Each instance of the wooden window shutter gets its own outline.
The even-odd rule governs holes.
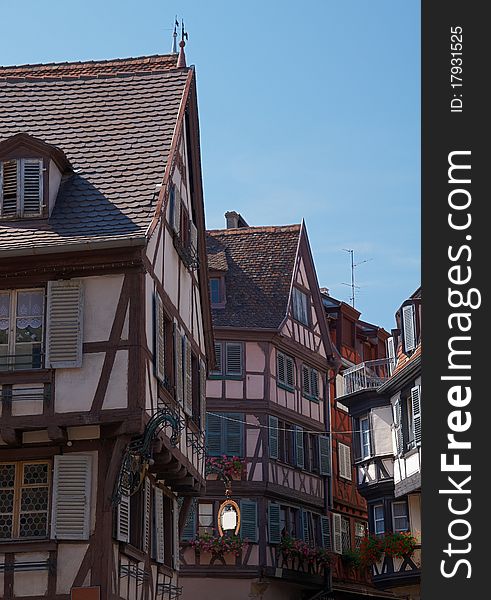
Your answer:
[[[295,384],[294,371],[294,360],[290,357],[286,356],[285,358],[286,366],[286,382],[287,386],[293,388]]]
[[[342,529],[341,520],[342,518],[340,514],[333,513],[332,517],[333,521],[333,550],[335,553],[342,554]]]
[[[242,539],[246,539],[251,543],[257,543],[258,539],[258,532],[257,505],[256,501],[248,500],[240,500],[241,522],[240,533]]]
[[[189,514],[183,529],[181,538],[183,542],[184,541],[188,542],[195,539],[196,535],[196,513],[198,509],[197,505],[194,511],[192,505],[189,510],[190,510],[190,514]]]
[[[331,538],[331,530],[330,521],[329,517],[321,515],[320,519],[321,533],[321,539],[322,547],[326,549],[330,550],[332,549]]]
[[[269,416],[269,457],[272,459],[278,459],[279,438],[278,423],[278,418],[273,416]]]
[[[395,437],[396,451],[399,457],[403,452],[403,442],[402,419],[402,411],[401,400],[400,395],[396,400],[393,406],[394,426]]]
[[[214,345],[215,354],[216,368],[212,370],[214,373],[221,374],[223,373],[222,349],[222,343],[218,342],[217,341]]]
[[[175,382],[175,388],[176,400],[182,407],[183,403],[184,390],[183,367],[183,343],[181,334],[175,322],[174,324],[174,360]]]
[[[53,368],[73,368],[82,366],[82,341],[83,289],[80,282],[72,280],[54,281],[48,283],[48,293],[46,347],[46,366]]]
[[[179,531],[178,523],[179,513],[177,499],[173,499],[169,504],[171,512],[172,532],[172,537],[173,567],[175,570],[179,570],[180,564],[180,557],[179,552],[180,548]]]
[[[163,492],[161,488],[155,487],[154,490],[154,536],[153,552],[155,558],[158,563],[164,563],[165,558],[164,551],[165,546],[164,527],[164,511]]]
[[[394,338],[390,336],[387,340],[387,354],[389,361],[389,375],[391,374],[395,366],[396,360],[395,347],[394,342]]]
[[[149,478],[145,478],[144,482],[143,491],[143,530],[142,549],[145,553],[149,551],[150,543],[151,515],[151,507],[152,501],[151,488],[151,484]]]
[[[351,480],[352,479],[351,466],[351,451],[350,447],[342,443],[338,442],[338,457],[339,473],[341,477]]]
[[[304,468],[305,458],[304,445],[303,428],[299,426],[295,426],[295,439],[296,461],[296,466],[299,467]]]
[[[310,392],[312,397],[318,399],[319,397],[319,375],[317,370],[313,369],[311,369],[311,383]]]
[[[186,336],[183,336],[184,365],[184,410],[187,415],[192,416],[193,410],[193,401],[192,367],[192,361],[191,344],[189,340]]]
[[[319,456],[319,473],[322,475],[328,476],[331,474],[330,461],[330,438],[327,436],[318,436]]]
[[[243,415],[234,413],[223,415],[229,419],[223,419],[225,435],[225,444],[224,453],[228,456],[242,456],[243,450],[243,434],[244,430],[242,421]]]
[[[270,544],[278,544],[281,542],[280,505],[273,502],[269,502],[268,509],[268,539]]]
[[[198,253],[198,231],[195,224],[190,220],[189,224],[190,236],[190,246],[191,252],[195,257]]]
[[[162,300],[159,294],[155,294],[155,369],[157,378],[163,381],[165,377],[165,330],[164,309]]]
[[[172,227],[178,235],[180,231],[181,213],[181,198],[180,193],[177,187],[173,185],[174,189],[174,208],[172,218]]]
[[[301,511],[302,531],[302,538],[308,545],[311,541],[310,539],[309,520],[310,512],[303,510]]]
[[[404,348],[406,354],[416,348],[416,335],[415,328],[414,305],[406,305],[408,306],[403,306],[402,311],[403,330]]]
[[[302,386],[303,394],[307,396],[310,396],[311,392],[310,385],[310,370],[307,366],[303,365],[302,366]]]
[[[199,369],[200,377],[200,427],[202,431],[205,431],[206,425],[206,382],[207,378],[206,365],[204,361],[200,359],[200,365]]]
[[[242,375],[242,344],[238,343],[226,343],[226,375]]]
[[[413,424],[414,438],[417,445],[421,445],[421,386],[417,385],[419,386],[414,386],[411,390],[412,414]]]
[[[282,352],[277,352],[277,373],[278,381],[281,383],[286,383],[285,366],[285,356]]]
[[[92,461],[92,456],[75,453],[69,454],[54,456],[53,498],[52,515],[52,538],[57,539],[88,539],[90,531],[91,479]]]
[[[128,543],[130,540],[130,496],[122,495],[119,503],[116,510],[116,539],[120,541]]]
[[[42,211],[42,161],[38,159],[22,159],[22,199],[23,215],[40,215]]]
[[[17,214],[18,200],[19,181],[18,164],[18,160],[11,160],[1,163],[0,178],[1,178],[0,197],[0,216],[13,216]]]
[[[206,421],[206,435],[207,453],[211,456],[218,456],[222,454],[224,450],[222,447],[222,419],[218,416],[214,414],[207,414]]]

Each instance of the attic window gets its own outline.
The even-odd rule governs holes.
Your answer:
[[[0,165],[0,217],[35,217],[42,215],[43,203],[43,163],[41,159],[22,158],[2,161]]]

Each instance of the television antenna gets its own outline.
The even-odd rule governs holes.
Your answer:
[[[354,308],[355,306],[356,290],[361,288],[355,284],[355,269],[360,265],[373,260],[372,258],[367,259],[356,263],[354,261],[354,249],[341,249],[350,254],[351,272],[351,283],[341,283],[344,285],[351,287],[351,293],[350,302]]]

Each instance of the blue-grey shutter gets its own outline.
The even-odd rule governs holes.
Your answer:
[[[196,533],[196,517],[198,508],[196,504],[195,511],[193,506],[190,507],[191,514],[189,514],[182,532],[182,536],[181,537],[182,541],[190,541],[195,539]]]
[[[306,543],[310,543],[309,528],[309,515],[308,511],[301,510],[301,514],[302,534],[302,538]]]
[[[330,521],[329,517],[325,516],[320,516],[321,533],[321,537],[322,547],[327,549],[331,549],[331,532]]]
[[[330,438],[327,436],[318,436],[319,452],[319,473],[322,475],[331,475],[330,454]]]
[[[269,457],[273,459],[278,459],[278,418],[273,416],[269,416]]]
[[[281,383],[286,383],[285,362],[285,355],[282,353],[277,351],[277,381]]]
[[[223,420],[218,415],[207,414],[206,423],[206,432],[207,454],[211,456],[218,456],[223,454],[222,441],[222,426]]]
[[[240,376],[242,373],[242,364],[243,360],[242,355],[242,343],[226,343],[226,375],[235,376]]]
[[[280,505],[273,502],[269,502],[268,511],[268,539],[270,544],[278,544],[281,542],[280,517]]]
[[[303,428],[299,426],[295,426],[295,438],[296,460],[296,466],[299,467],[304,468],[304,462],[305,456],[304,449]]]
[[[258,534],[257,529],[258,525],[257,520],[257,505],[256,501],[246,500],[241,500],[240,503],[241,519],[240,534],[242,538],[247,540],[252,543],[257,543],[258,539]]]
[[[223,419],[225,436],[224,437],[224,453],[228,456],[242,456],[243,452],[243,423],[241,422],[243,419],[243,415],[234,413],[223,415],[229,419]]]
[[[286,367],[286,382],[287,386],[293,388],[295,384],[295,380],[294,373],[295,370],[294,361],[292,358],[287,356],[285,359]]]

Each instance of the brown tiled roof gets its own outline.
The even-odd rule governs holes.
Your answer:
[[[407,366],[416,360],[420,356],[422,351],[420,342],[412,354],[409,356],[404,353],[402,349],[402,344],[398,345],[396,360],[396,367],[392,373],[392,377],[399,373],[401,371]]]
[[[75,171],[64,176],[53,213],[48,221],[0,221],[0,251],[22,251],[45,246],[63,246],[84,242],[111,242],[143,237],[155,211],[157,187],[162,181],[182,96],[189,69],[169,69],[173,56],[168,56],[86,63],[8,67],[0,71],[0,142],[18,133],[26,133],[58,147],[64,152]],[[58,69],[64,72],[62,77],[52,78]],[[159,71],[152,70],[151,65],[159,65]],[[80,76],[65,77],[80,72]]]
[[[78,77],[128,73],[158,71],[176,69],[178,54],[158,55],[96,61],[86,61],[20,65],[6,66],[0,66],[0,77],[24,78],[67,77]]]
[[[274,227],[252,227],[209,231],[207,237],[207,252],[212,261],[217,254],[224,253],[228,268],[225,275],[225,288],[226,302],[224,308],[212,309],[214,327],[278,328],[286,314],[288,299],[301,227],[300,225]]]

